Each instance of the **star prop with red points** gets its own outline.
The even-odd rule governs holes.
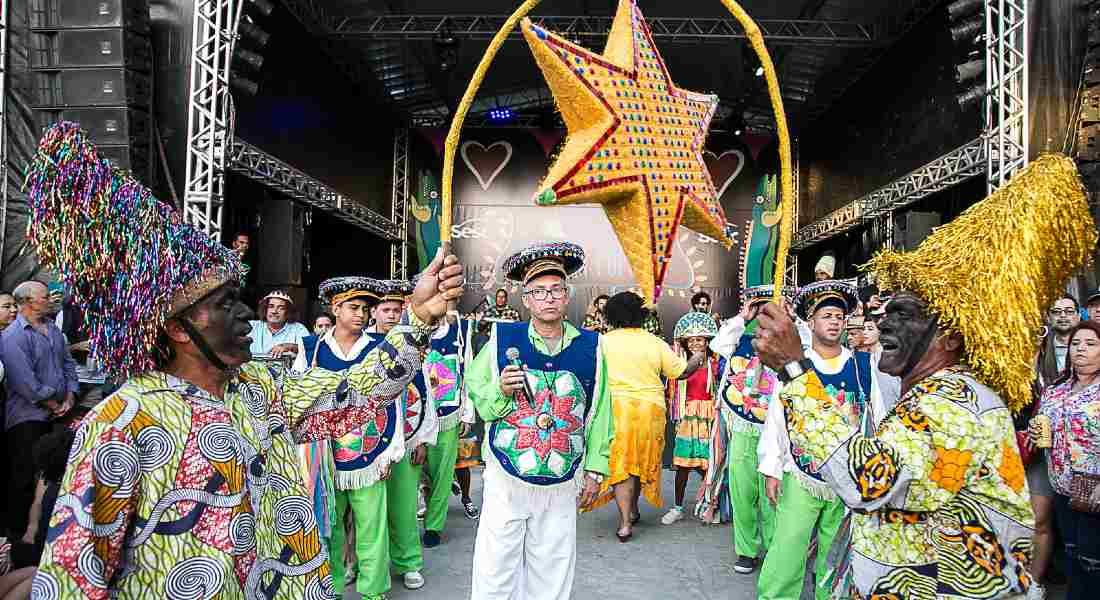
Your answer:
[[[728,248],[733,244],[725,229],[726,219],[702,156],[707,131],[718,104],[717,96],[684,91],[673,84],[663,60],[655,48],[649,28],[634,0],[621,0],[602,56],[572,43],[526,20],[521,27],[554,97],[568,130],[566,142],[535,195],[538,205],[590,203],[602,204],[647,299],[656,300],[667,269],[679,225],[721,241]]]
[[[536,393],[535,402],[527,402],[526,394],[520,394],[516,409],[504,420],[517,429],[516,450],[534,449],[542,461],[546,461],[551,450],[567,455],[572,448],[570,436],[582,427],[581,421],[571,413],[577,400],[572,396],[557,396],[549,389],[543,389]]]

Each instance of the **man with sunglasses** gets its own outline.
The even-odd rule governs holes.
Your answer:
[[[532,316],[530,322],[496,323],[487,342],[467,369],[468,392],[486,427],[483,455],[485,459],[483,506],[474,552],[472,600],[523,598],[530,600],[566,600],[570,597],[576,561],[576,509],[591,504],[608,469],[612,428],[611,407],[599,334],[577,328],[564,319],[570,295],[565,279],[584,267],[584,250],[575,244],[560,242],[534,245],[514,255],[504,263],[506,277],[523,285],[523,303]]]

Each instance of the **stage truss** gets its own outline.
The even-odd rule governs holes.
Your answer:
[[[431,40],[442,34],[475,39],[490,39],[500,30],[508,15],[382,15],[344,19],[335,24],[333,35],[347,38],[402,39]],[[868,46],[880,43],[877,26],[845,21],[784,19],[761,19],[756,21],[769,45],[791,45]],[[731,39],[745,39],[746,35],[736,20],[726,18],[651,17],[647,19],[654,38],[660,40],[697,43],[706,41],[725,42]],[[550,30],[570,38],[604,38],[610,29],[612,16],[536,16],[531,20]]]
[[[391,200],[391,223],[398,235],[391,245],[390,260],[390,274],[392,279],[406,279],[408,275],[408,209],[409,187],[408,175],[409,159],[409,127],[398,126],[394,132],[392,189]]]
[[[884,222],[886,245],[892,246],[893,229],[892,216],[894,211],[932,194],[984,173],[991,191],[1004,184],[1012,175],[1026,164],[1028,159],[1027,117],[1027,0],[985,0],[987,90],[985,132],[979,137],[867,195],[857,199],[799,230],[792,244],[792,252],[797,251],[879,218]]]
[[[6,138],[6,105],[8,50],[8,20],[9,2],[3,1],[0,7],[0,267],[3,267],[3,250],[6,238],[8,199],[8,179],[7,175],[8,157]]]
[[[323,210],[344,221],[389,240],[395,241],[399,239],[399,233],[393,222],[382,215],[365,207],[360,203],[344,196],[307,174],[239,139],[235,139],[232,144],[228,164],[229,169],[312,207]]]

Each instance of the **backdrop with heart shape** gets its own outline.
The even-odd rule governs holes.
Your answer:
[[[455,207],[452,231],[454,249],[467,265],[468,289],[459,306],[465,312],[499,287],[509,288],[499,267],[510,254],[536,240],[564,239],[583,245],[589,256],[589,265],[571,282],[576,292],[570,306],[570,319],[580,324],[589,301],[601,293],[611,294],[637,286],[630,267],[600,206],[536,207],[530,200],[563,132],[518,129],[470,129],[464,132],[455,177]],[[690,298],[696,291],[706,291],[714,298],[716,312],[728,316],[736,311],[743,268],[741,254],[748,249],[745,238],[762,212],[758,200],[758,185],[765,171],[775,172],[774,145],[760,153],[731,137],[713,139],[703,156],[735,236],[733,250],[727,251],[715,240],[686,229],[680,230],[658,309],[669,334],[677,318],[689,309]],[[438,130],[420,130],[414,154],[418,176],[413,189],[429,195],[438,181]],[[434,252],[433,247],[418,245],[418,252]],[[518,297],[513,292],[512,304],[521,309]],[[426,202],[415,197],[418,208]]]

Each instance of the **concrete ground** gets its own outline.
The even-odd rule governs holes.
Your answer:
[[[612,505],[578,518],[578,562],[573,594],[574,599],[632,600],[676,598],[682,600],[732,600],[755,598],[756,575],[739,575],[732,572],[730,525],[705,526],[693,518],[686,518],[671,526],[661,525],[659,521],[665,510],[652,508],[642,500],[642,521],[635,529],[634,537],[629,543],[621,544],[614,536],[619,513]],[[468,521],[455,497],[452,501],[443,544],[435,549],[425,549],[425,587],[416,591],[405,590],[399,577],[394,577],[390,600],[469,600],[473,550],[477,521]],[[666,505],[673,499],[673,472],[662,471]],[[479,503],[481,496],[480,470],[475,469],[472,496]],[[686,497],[693,498],[699,479],[693,476]],[[357,600],[361,597],[350,588],[344,598]]]

